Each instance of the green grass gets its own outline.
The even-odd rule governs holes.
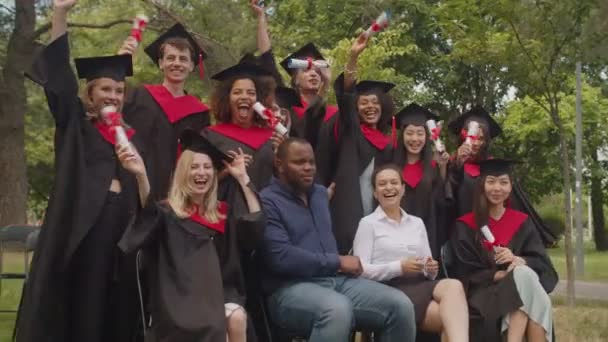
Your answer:
[[[585,267],[584,272],[584,276],[578,280],[602,282],[608,282],[608,252],[596,252],[592,243],[586,243],[585,248],[584,263]],[[560,279],[566,279],[566,263],[565,252],[561,241],[559,247],[550,249],[548,250],[549,254],[560,277]]]
[[[23,284],[22,280],[17,280],[5,279],[1,281],[2,291],[0,295],[0,310],[15,310],[18,306]],[[11,340],[16,313],[0,313],[0,342],[10,342]],[[23,272],[23,254],[19,253],[4,253],[3,272]]]
[[[583,341],[608,341],[608,302],[584,300],[577,300],[575,307],[571,309],[566,307],[563,298],[553,298],[554,305],[555,325],[558,341],[578,342]],[[581,279],[589,281],[608,281],[608,253],[595,252],[591,245],[587,245],[585,253],[585,276]],[[0,296],[0,310],[13,309],[17,308],[21,293],[22,281],[18,280],[2,280],[2,292]],[[10,342],[15,318],[15,313],[0,313],[0,342]],[[22,253],[4,253],[4,272],[22,272],[23,268]],[[561,278],[565,280],[565,259],[563,247],[550,249],[549,253]]]

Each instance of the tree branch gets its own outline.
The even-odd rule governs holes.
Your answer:
[[[68,23],[68,27],[84,28],[99,29],[107,29],[120,24],[131,24],[133,20],[125,19],[119,19],[102,24],[77,23]],[[51,22],[44,24],[33,32],[33,36],[32,39],[34,40],[38,38],[43,34],[50,30],[51,26]]]

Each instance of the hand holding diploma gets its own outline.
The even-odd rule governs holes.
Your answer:
[[[101,112],[102,116],[102,120],[112,129],[115,135],[116,145],[124,147],[128,149],[131,149],[130,143],[125,130],[122,124],[122,114],[118,113],[116,107],[110,105],[103,108]]]
[[[254,111],[261,117],[266,120],[270,127],[274,129],[277,134],[284,135],[288,133],[287,128],[281,123],[280,123],[279,119],[275,117],[274,113],[259,102],[256,102],[253,107]]]
[[[366,37],[370,37],[386,28],[389,24],[390,13],[387,11],[385,11],[381,13],[381,14],[370,26],[365,32]]]
[[[442,128],[441,123],[434,122],[436,121],[434,120],[430,119],[426,121],[426,125],[431,135],[430,138],[434,143],[436,151],[440,153],[440,154],[444,152],[445,151],[445,147],[443,143],[440,138],[441,128]]]

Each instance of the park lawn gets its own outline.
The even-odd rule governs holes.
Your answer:
[[[578,280],[601,282],[608,282],[608,252],[597,252],[594,248],[592,243],[585,243],[584,265],[585,264],[584,276]],[[554,265],[559,275],[560,279],[564,280],[567,279],[566,268],[566,263],[565,252],[563,246],[563,241],[560,241],[559,246],[555,248],[548,249],[549,254]]]
[[[578,342],[583,341],[608,341],[608,301],[598,301],[578,300],[574,309],[567,308],[562,298],[553,298],[554,303],[555,327],[558,341]],[[585,263],[586,267],[584,280],[591,281],[608,281],[608,253],[602,253],[594,252],[590,246],[586,251]],[[2,292],[0,296],[0,310],[11,310],[17,308],[22,288],[22,280],[2,280]],[[15,313],[0,313],[0,342],[10,342],[14,325]],[[19,272],[23,270],[23,259],[21,253],[5,253],[4,260],[4,272]],[[562,247],[549,250],[552,259],[562,279],[565,279],[565,257]]]

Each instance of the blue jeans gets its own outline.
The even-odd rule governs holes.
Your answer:
[[[331,277],[313,278],[309,281],[289,284],[275,291],[268,299],[268,307],[271,318],[275,325],[287,332],[308,336],[308,342],[348,342],[354,327],[375,332],[379,342],[414,342],[416,333],[415,318],[413,304],[403,292],[371,280],[341,276]]]

